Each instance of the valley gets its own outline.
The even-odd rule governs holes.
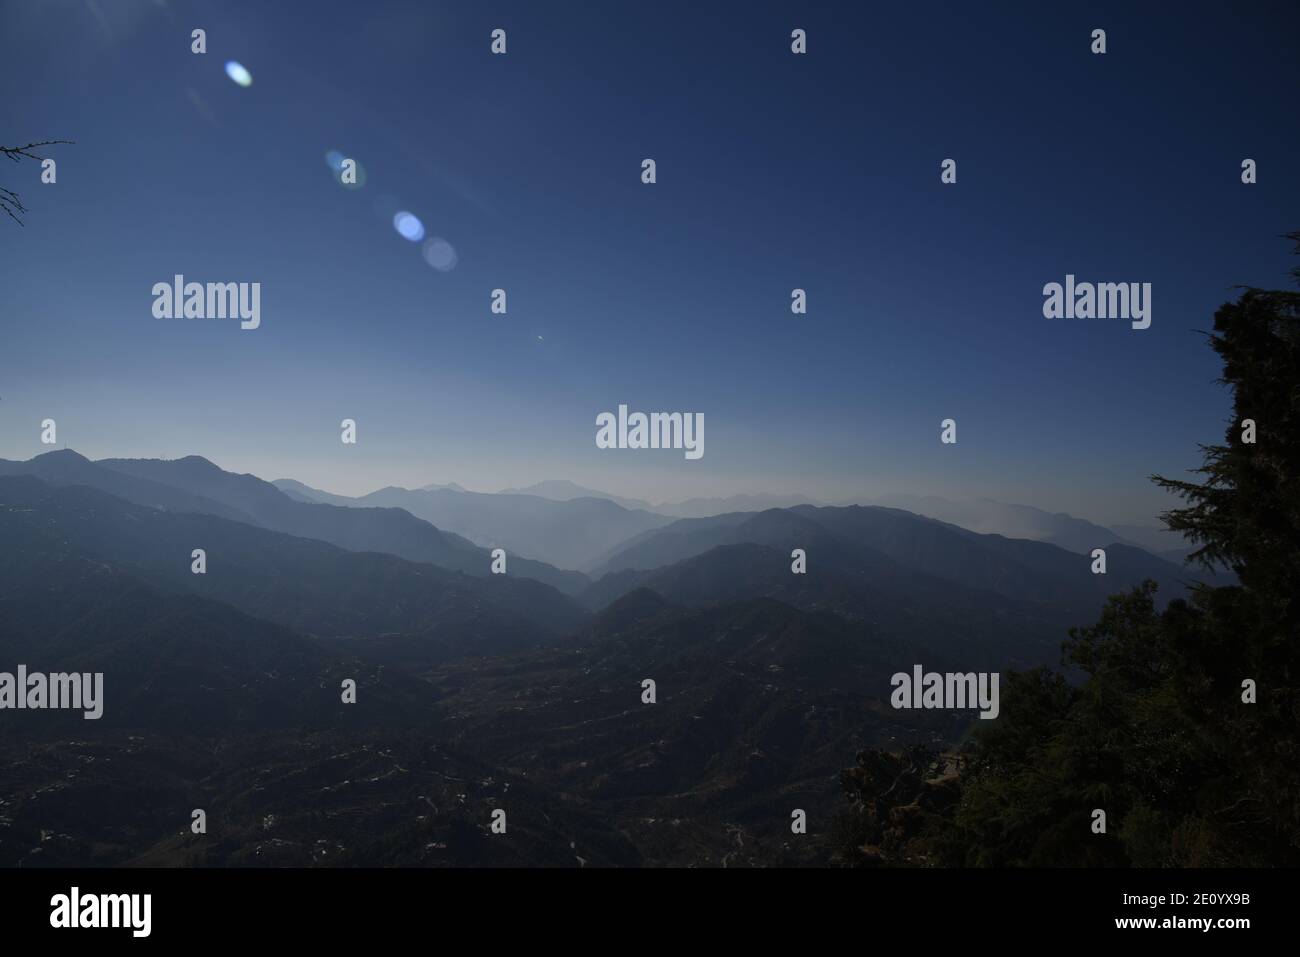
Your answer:
[[[103,674],[102,718],[86,723],[77,712],[0,710],[0,861],[9,866],[109,865],[244,866],[773,866],[833,864],[843,796],[840,775],[866,749],[948,748],[964,738],[977,714],[961,708],[899,709],[891,705],[892,676],[918,665],[947,672],[994,671],[1053,662],[1066,629],[1099,606],[1105,590],[1088,575],[1086,557],[1043,543],[983,535],[894,508],[799,506],[697,518],[635,517],[587,575],[511,558],[511,575],[488,574],[485,549],[398,507],[309,502],[251,476],[232,476],[203,459],[91,462],[73,453],[52,453],[26,463],[0,463],[0,670],[21,661],[34,670]],[[1109,587],[1159,572],[1176,588],[1178,568],[1116,543]],[[790,548],[808,553],[807,574],[791,574]],[[196,546],[207,553],[202,575],[189,561]],[[355,681],[356,704],[343,703],[339,688]],[[795,811],[806,814],[806,834],[790,828]],[[189,827],[196,808],[204,811],[205,832]],[[491,828],[495,811],[505,811],[505,833]],[[655,684],[653,704],[641,695],[647,678]],[[504,495],[501,515],[521,507]],[[499,503],[482,501],[478,521]]]

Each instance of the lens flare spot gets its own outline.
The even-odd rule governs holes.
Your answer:
[[[412,213],[405,211],[400,211],[393,217],[393,225],[397,232],[404,238],[413,242],[419,242],[424,236],[424,227],[418,218]]]
[[[253,81],[251,74],[243,65],[236,61],[232,60],[225,63],[225,70],[228,76],[237,84],[242,87],[250,87]]]
[[[433,237],[424,245],[423,256],[430,266],[442,272],[449,272],[457,265],[458,257],[454,247],[446,240],[440,237]]]

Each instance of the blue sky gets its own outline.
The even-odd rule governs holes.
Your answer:
[[[827,501],[894,492],[997,497],[1110,522],[1150,522],[1167,502],[1145,479],[1197,465],[1197,443],[1219,440],[1230,408],[1202,331],[1236,284],[1284,287],[1292,260],[1281,233],[1300,227],[1294,4],[1178,5],[932,5],[869,9],[866,4],[204,3],[57,0],[0,7],[5,145],[59,136],[57,184],[41,185],[37,163],[0,167],[0,184],[19,191],[29,209],[24,228],[0,222],[0,458],[39,454],[39,421],[56,418],[60,441],[92,457],[205,455],[226,468],[348,492],[449,481],[489,490],[557,477],[654,500],[759,491],[799,491]],[[597,450],[594,417],[623,403],[634,409],[703,412],[707,452],[698,462],[671,451]],[[195,281],[261,281],[262,325],[153,319],[151,287],[178,272]],[[1042,318],[1042,286],[1065,278],[1153,283],[1153,325]],[[456,268],[438,272],[391,225],[402,208],[457,250]],[[330,149],[357,158],[367,174],[363,189],[342,189],[324,159]],[[791,288],[808,290],[809,315],[789,313]],[[939,421],[957,419],[958,445],[939,444]],[[253,74],[246,89],[225,75],[231,58]],[[792,28],[808,30],[809,54],[790,54]],[[490,55],[489,32],[508,30],[508,54]],[[508,315],[488,312],[494,287],[508,290]],[[358,445],[338,441],[342,418],[358,421]],[[1089,53],[1092,28],[1107,29],[1108,54]],[[957,159],[958,184],[940,184],[939,163]],[[1258,161],[1259,183],[1241,185],[1240,161]],[[190,53],[192,28],[207,30],[208,53]],[[639,182],[644,157],[657,160],[658,183]]]

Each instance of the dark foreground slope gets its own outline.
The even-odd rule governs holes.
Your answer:
[[[0,670],[103,673],[103,717],[87,721],[80,711],[0,710],[0,866],[96,865],[574,864],[563,850],[576,834],[590,834],[588,855],[594,863],[637,863],[638,855],[607,823],[590,822],[523,781],[504,775],[483,757],[453,752],[438,740],[434,692],[419,678],[341,651],[337,642],[314,639],[198,595],[163,592],[122,566],[88,554],[65,536],[17,517],[36,511],[8,500],[0,509],[9,518],[0,552]],[[491,811],[510,793],[510,840],[494,839],[487,828]],[[189,830],[195,808],[207,813],[207,834]],[[343,680],[356,681],[356,704],[342,703]]]

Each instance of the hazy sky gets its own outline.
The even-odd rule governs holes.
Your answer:
[[[557,477],[652,500],[758,491],[800,491],[827,501],[894,491],[1002,498],[1109,522],[1150,522],[1165,501],[1145,479],[1198,464],[1197,442],[1219,441],[1230,407],[1201,334],[1234,284],[1284,287],[1292,260],[1279,234],[1299,227],[1296,5],[970,5],[627,3],[325,3],[54,0],[0,5],[0,143],[59,137],[57,183],[43,186],[36,162],[0,166],[0,184],[19,191],[29,210],[24,228],[0,221],[0,458],[39,454],[39,421],[55,418],[61,443],[92,457],[205,455],[225,468],[347,492],[452,481],[488,491]],[[155,320],[151,287],[179,272],[189,280],[261,282],[261,328],[244,332],[235,321]],[[1143,332],[1122,321],[1044,319],[1042,286],[1070,274],[1087,281],[1152,282],[1153,324]],[[635,410],[703,412],[706,452],[597,450],[594,417],[622,403]],[[456,268],[439,272],[391,224],[403,208],[456,249]],[[365,187],[345,190],[324,158],[333,149],[360,161]],[[241,88],[224,71],[232,58],[251,71],[253,85]],[[793,287],[808,290],[809,314],[790,314]],[[508,315],[488,312],[494,287],[508,290]],[[939,422],[957,420],[958,445],[940,445]],[[808,55],[790,53],[792,28],[808,30]],[[508,30],[508,54],[488,52],[494,27]],[[958,160],[958,184],[940,184],[940,161]],[[341,419],[358,421],[358,445],[340,443]],[[1107,29],[1108,53],[1089,53],[1092,28]],[[1259,183],[1241,184],[1240,162],[1258,161]],[[207,54],[190,53],[192,28],[207,30]],[[640,183],[645,157],[657,160],[658,183]]]

